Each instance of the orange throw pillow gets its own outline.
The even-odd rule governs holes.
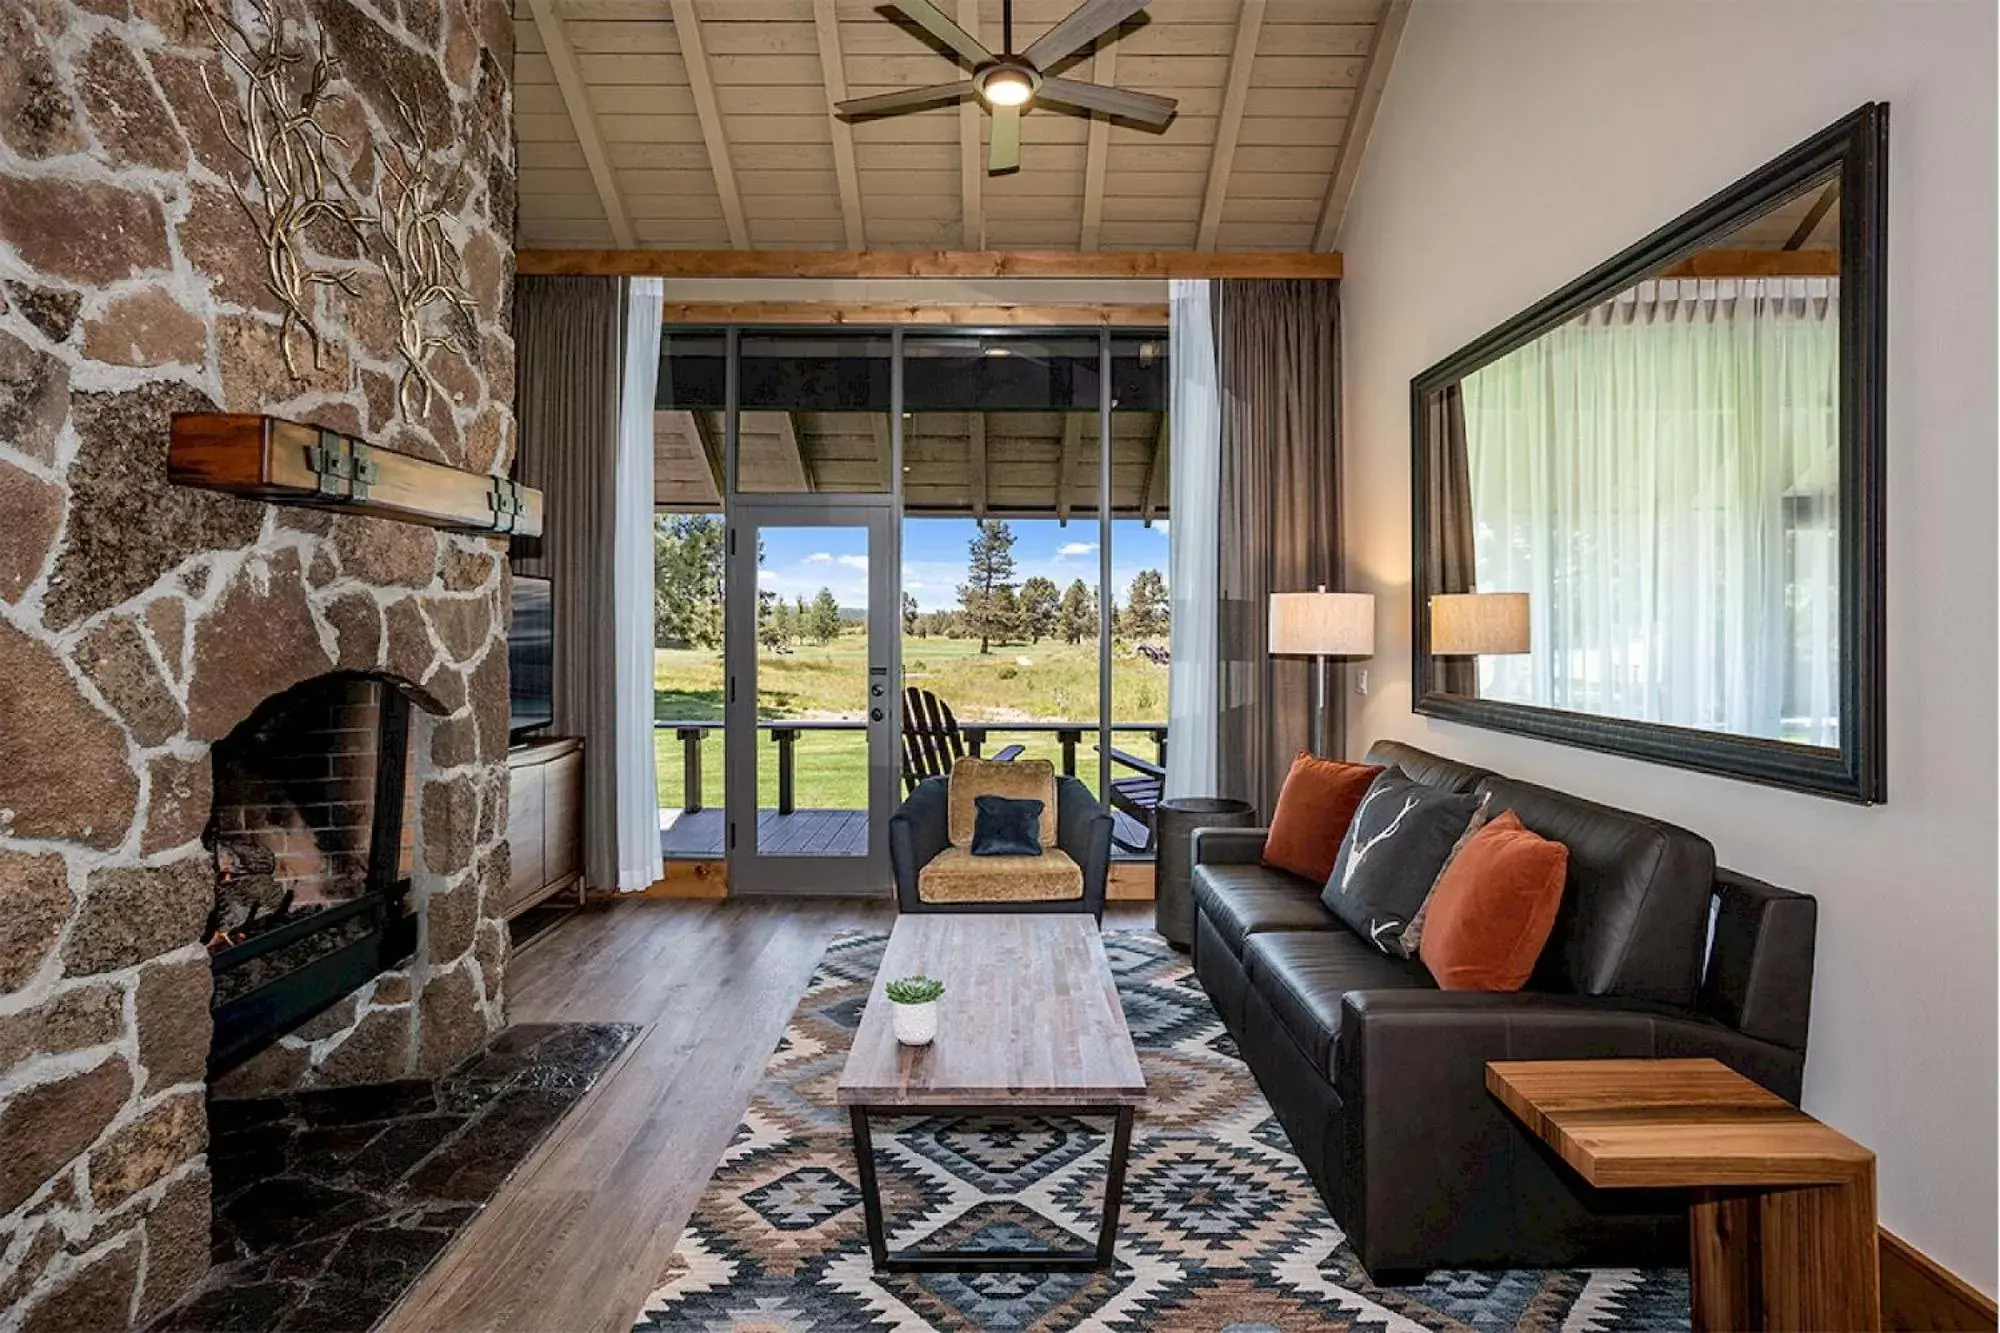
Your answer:
[[[1323,885],[1332,873],[1339,848],[1358,807],[1382,767],[1319,759],[1301,750],[1288,772],[1269,826],[1262,858],[1264,866],[1284,870]]]
[[[1443,990],[1517,992],[1529,980],[1555,921],[1564,888],[1568,848],[1526,829],[1513,811],[1506,811],[1488,821],[1463,847],[1440,876],[1428,902],[1418,955]]]

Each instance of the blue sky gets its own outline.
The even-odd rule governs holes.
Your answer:
[[[822,587],[830,588],[843,607],[858,608],[866,603],[866,534],[861,528],[765,528],[761,586],[788,598],[811,597]],[[903,585],[925,612],[957,606],[956,589],[965,579],[967,549],[975,528],[973,520],[909,518],[904,522]],[[1094,587],[1098,570],[1098,523],[1089,519],[1074,520],[1066,529],[1053,519],[1010,519],[1018,581],[1042,574],[1062,587],[1079,578]],[[1150,529],[1133,519],[1113,523],[1113,578],[1119,603],[1136,572],[1149,567],[1167,573],[1169,524],[1159,520]]]

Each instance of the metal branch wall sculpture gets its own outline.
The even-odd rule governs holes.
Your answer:
[[[328,145],[348,148],[344,140],[320,123],[319,116],[337,97],[329,91],[335,68],[322,32],[315,52],[288,40],[286,19],[269,0],[252,0],[264,36],[256,39],[230,15],[203,4],[200,10],[221,55],[243,75],[245,88],[227,111],[203,69],[202,82],[230,146],[247,161],[258,189],[254,197],[232,178],[229,188],[263,241],[266,285],[284,308],[279,338],[286,365],[294,379],[300,377],[294,342],[301,332],[308,341],[315,369],[320,366],[323,338],[312,311],[315,290],[329,285],[353,296],[352,269],[316,266],[302,251],[301,242],[309,227],[326,218],[360,236],[367,217],[329,194]]]
[[[468,336],[476,327],[476,311],[463,283],[460,252],[446,232],[447,203],[458,173],[440,177],[429,172],[436,150],[427,126],[398,96],[406,137],[381,155],[382,176],[377,185],[372,252],[385,277],[398,315],[398,348],[406,365],[398,387],[398,403],[406,419],[414,423],[428,415],[436,386],[425,361],[432,350],[441,348],[469,356]]]

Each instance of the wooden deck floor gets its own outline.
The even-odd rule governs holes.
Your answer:
[[[585,910],[524,949],[509,969],[510,1018],[515,1022],[600,1020],[642,1023],[646,1029],[379,1327],[383,1333],[483,1333],[500,1330],[626,1333],[658,1280],[829,937],[840,928],[887,928],[893,915],[886,903],[736,900],[708,903],[629,899]],[[1113,904],[1107,909],[1106,928],[1150,926],[1151,903]]]
[[[766,809],[758,813],[759,847],[769,855],[866,855],[868,818],[865,811],[841,810],[800,810],[786,816]],[[725,819],[722,809],[705,809],[697,812],[663,811],[662,852],[667,860],[712,860],[724,857]],[[1136,844],[1143,844],[1145,827],[1121,811],[1113,811],[1117,838]],[[1127,860],[1134,855],[1114,841],[1113,857]]]
[[[868,819],[866,811],[840,810],[800,810],[788,815],[767,810],[758,812],[758,847],[765,855],[867,855]],[[718,859],[724,855],[725,818],[722,810],[708,809],[692,813],[668,812],[673,822],[662,829],[662,853],[669,860]]]

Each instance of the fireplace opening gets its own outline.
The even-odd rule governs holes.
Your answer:
[[[204,932],[214,974],[211,1080],[235,1067],[387,970],[400,966],[414,952],[418,927],[407,906],[411,862],[409,700],[396,686],[377,677],[344,673],[318,677],[272,699],[213,748],[214,802],[203,840],[215,862],[215,898]]]

